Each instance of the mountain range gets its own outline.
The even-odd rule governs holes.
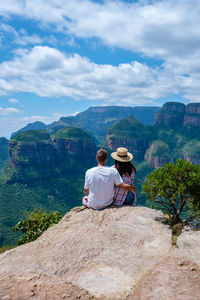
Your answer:
[[[106,135],[108,129],[115,123],[130,115],[138,119],[145,124],[152,124],[154,121],[154,117],[155,113],[159,111],[161,107],[140,107],[110,106],[96,106],[94,107],[89,107],[86,111],[78,113],[76,116],[72,116],[64,117],[60,118],[59,121],[47,125],[41,122],[37,122],[31,123],[19,130],[15,132],[11,135],[11,138],[19,132],[37,129],[47,129],[51,134],[66,126],[72,126],[76,127],[81,128],[90,134],[95,140],[98,143],[104,139]]]
[[[2,163],[5,167],[0,179],[0,244],[16,243],[17,235],[10,229],[23,215],[23,211],[41,207],[47,211],[57,209],[64,213],[73,207],[80,204],[83,193],[84,174],[87,169],[95,165],[95,151],[100,147],[106,148],[109,154],[120,146],[127,147],[134,156],[133,162],[137,170],[135,183],[138,189],[137,194],[138,203],[145,205],[146,197],[141,192],[141,188],[146,176],[154,169],[162,166],[168,162],[173,162],[178,158],[186,159],[196,164],[200,164],[200,103],[185,105],[181,103],[169,102],[161,108],[156,108],[104,107],[92,107],[74,117],[67,117],[48,125],[39,122],[28,125],[12,135],[11,140],[1,139],[0,144],[1,153],[4,153]],[[112,165],[114,162],[109,155],[108,165]],[[140,120],[132,116],[137,112],[140,116]],[[151,115],[155,115],[154,124]],[[8,161],[8,143],[9,145],[9,159]]]

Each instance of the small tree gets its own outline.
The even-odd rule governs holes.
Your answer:
[[[57,211],[53,211],[49,213],[46,212],[41,209],[37,210],[38,209],[34,209],[34,211],[28,213],[28,212],[25,213],[26,219],[24,220],[20,220],[13,228],[14,231],[20,231],[24,233],[25,233],[17,242],[18,245],[22,245],[22,244],[36,240],[39,236],[53,224],[55,224],[59,222],[62,217],[61,213]]]
[[[180,159],[174,164],[168,163],[163,167],[153,171],[146,179],[145,183],[143,185],[143,192],[147,193],[147,198],[152,202],[161,207],[163,211],[169,214],[171,218],[171,223],[173,225],[181,221],[180,215],[184,208],[190,207],[193,211],[200,213],[200,165],[194,165],[190,162]]]

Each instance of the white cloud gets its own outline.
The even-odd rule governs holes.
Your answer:
[[[194,59],[194,66],[190,65],[184,67],[183,60],[179,58],[167,62],[160,67],[153,68],[136,61],[129,63],[116,66],[110,65],[98,65],[88,59],[75,54],[70,56],[65,55],[56,49],[47,47],[36,46],[30,51],[25,49],[18,52],[13,61],[3,62],[0,66],[0,93],[11,92],[31,92],[43,97],[58,97],[67,96],[77,100],[85,99],[94,100],[102,99],[115,104],[119,103],[121,104],[140,105],[148,103],[153,104],[158,99],[174,94],[174,95],[182,93],[191,101],[197,101],[198,97],[194,97],[194,91],[198,96],[200,93],[199,75],[195,73],[195,63],[198,57]],[[187,78],[183,73],[184,69],[189,73]]]
[[[165,59],[169,56],[178,55],[185,56],[199,49],[200,39],[200,4],[199,0],[187,0],[143,1],[143,0],[131,2],[124,1],[108,0],[102,4],[87,0],[73,0],[69,1],[61,0],[53,0],[49,1],[37,0],[34,1],[30,0],[8,0],[5,5],[1,0],[0,7],[0,13],[13,15],[13,14],[22,16],[30,20],[35,20],[42,26],[50,26],[51,30],[61,31],[76,37],[89,38],[97,38],[101,39],[103,43],[113,47],[117,47],[141,53],[147,56],[159,57]]]
[[[38,121],[42,122],[46,124],[49,124],[53,122],[58,120],[62,115],[57,115],[51,114],[53,115],[45,116],[37,115],[27,116],[23,116],[19,118],[20,117],[14,116],[6,116],[0,117],[0,137],[4,136],[5,137],[9,139],[12,133],[13,133],[27,125],[28,123],[32,123],[36,121]]]
[[[23,112],[19,110],[19,109],[11,107],[4,108],[0,107],[0,116],[7,116],[13,114],[18,114]]]
[[[0,15],[7,17],[8,17],[13,14],[21,15],[22,12],[24,8],[23,2],[25,2],[22,0],[8,0],[4,1],[0,1]]]
[[[30,44],[34,44],[32,45],[38,44],[42,44],[45,40],[46,39],[42,39],[39,35],[35,34],[31,35],[28,35],[25,29],[20,29],[18,33],[15,29],[15,28],[5,23],[1,23],[3,24],[0,24],[1,38],[1,42],[2,44],[4,39],[6,44],[6,39],[9,33],[12,38],[12,42],[13,44],[17,44],[21,46],[24,46]],[[47,38],[46,40],[48,40]]]
[[[88,58],[83,58],[76,54],[72,56],[67,56],[55,49],[47,47],[36,46],[29,52],[25,50],[20,52],[13,61],[3,62],[0,66],[0,78],[9,85],[8,91],[19,92],[32,92],[42,96],[51,97],[68,96],[76,100],[85,99],[103,99],[113,101],[119,101],[129,103],[135,99],[135,104],[150,99],[154,99],[163,96],[166,92],[165,88],[158,89],[157,85],[158,81],[157,77],[158,71],[138,62],[134,62],[129,64],[122,64],[118,66],[106,65],[99,65],[92,62]],[[4,91],[7,89],[4,86]]]
[[[19,100],[18,100],[14,98],[10,98],[9,100],[8,98],[8,102],[13,103],[19,103]]]
[[[78,55],[66,56],[56,49],[38,46],[29,51],[25,49],[17,49],[13,61],[2,63],[0,71],[0,96],[13,91],[32,92],[40,96],[55,97],[68,96],[74,99],[103,99],[111,103],[130,104],[140,104],[151,103],[155,100],[170,95],[182,94],[190,101],[199,101],[200,87],[199,66],[200,52],[200,0],[178,0],[152,1],[148,0],[128,1],[107,0],[102,4],[87,0],[53,0],[49,1],[37,0],[9,0],[4,3],[0,3],[0,14],[7,17],[17,15],[28,20],[32,20],[41,28],[50,29],[52,33],[59,30],[67,36],[62,40],[76,46],[76,36],[85,39],[96,38],[108,46],[131,50],[147,57],[160,58],[163,62],[162,66],[156,68],[137,62],[132,62],[117,66],[96,64],[89,60]],[[15,42],[22,46],[29,44],[43,44],[46,40],[36,35],[30,35],[22,29],[18,32],[12,27],[3,24],[2,30],[12,33],[15,38]],[[57,43],[51,34],[52,43]]]

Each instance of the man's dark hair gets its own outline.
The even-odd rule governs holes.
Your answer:
[[[107,151],[103,149],[101,149],[97,151],[97,153],[96,157],[98,161],[98,162],[102,163],[103,162],[107,159]]]

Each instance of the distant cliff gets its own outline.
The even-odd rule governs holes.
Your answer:
[[[64,128],[59,130],[54,134],[51,137],[58,157],[61,162],[65,158],[72,158],[76,160],[78,162],[76,163],[81,162],[88,163],[95,158],[96,152],[96,147],[93,139],[87,133],[82,130],[78,128],[72,127],[66,127]]]
[[[11,159],[11,163],[15,169],[9,181],[11,183],[15,182],[28,183],[46,178],[54,177],[63,172],[67,167],[71,167],[75,160],[75,164],[89,163],[95,159],[96,147],[92,138],[82,130],[74,127],[67,127],[58,131],[51,137],[48,131],[44,130],[32,130],[19,133],[12,138],[9,143],[9,151]]]
[[[156,116],[154,125],[145,125],[136,119],[130,116],[114,124],[108,131],[106,139],[107,139],[108,146],[112,151],[116,151],[117,148],[121,146],[128,148],[128,150],[132,152],[134,156],[134,160],[138,162],[147,161],[150,168],[157,168],[161,167],[168,162],[175,162],[176,159],[180,158],[188,160],[195,164],[200,164],[200,128],[195,120],[198,119],[199,105],[195,104],[188,105],[185,110],[185,105],[180,103],[166,103],[161,110]],[[184,121],[187,116],[186,111],[192,112],[194,117],[188,121],[187,126],[184,125]],[[188,124],[192,124],[195,126],[189,126]]]
[[[185,112],[183,125],[189,127],[200,127],[200,103],[190,103],[192,104],[188,104],[185,109]]]
[[[173,161],[173,156],[167,144],[162,141],[158,140],[156,140],[152,142],[150,146],[147,150],[144,158],[146,159],[150,167],[157,168],[161,167],[167,163]]]
[[[161,111],[157,112],[155,116],[155,124],[158,125],[164,125],[170,127],[178,127],[182,126],[189,127],[200,127],[200,103],[193,103],[186,105],[182,103],[174,102],[168,102],[163,105]]]
[[[133,153],[135,159],[138,160],[143,160],[146,150],[148,147],[150,143],[153,138],[153,133],[150,127],[144,125],[138,120],[131,116],[128,116],[128,117],[117,123],[112,126],[110,130],[109,130],[106,138],[108,142],[109,147],[114,151],[120,146],[127,147],[129,151]]]

